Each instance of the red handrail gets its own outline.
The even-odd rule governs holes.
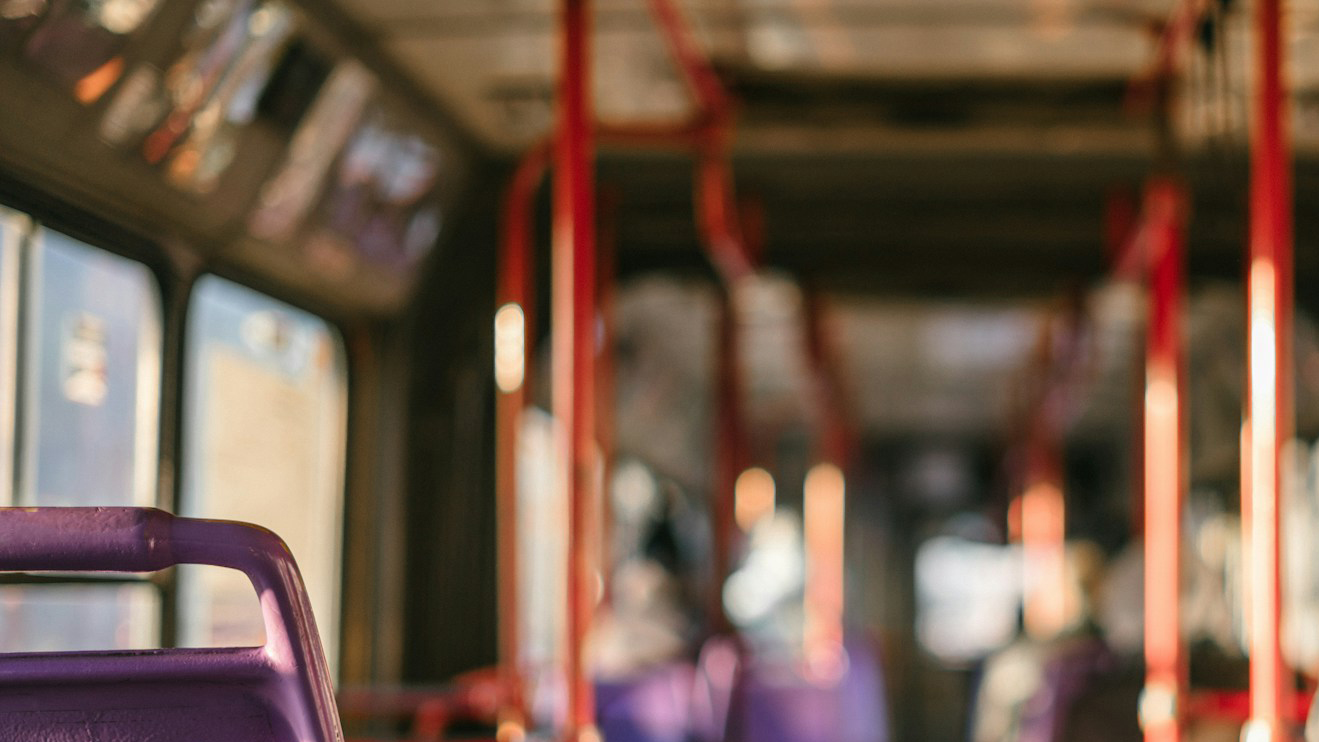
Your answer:
[[[1250,716],[1250,691],[1233,691],[1196,691],[1189,694],[1187,700],[1187,717],[1197,719],[1215,719],[1239,723],[1247,721]],[[1312,693],[1298,694],[1293,695],[1292,701],[1281,708],[1288,722],[1303,722],[1307,716]]]
[[[1043,320],[1024,380],[1022,412],[1018,434],[1022,437],[1016,493],[1008,512],[1009,539],[1021,541],[1028,589],[1024,595],[1023,617],[1027,633],[1040,638],[1052,636],[1065,627],[1068,607],[1066,603],[1065,542],[1066,511],[1062,436],[1073,409],[1076,380],[1088,355],[1086,306],[1078,288]]]
[[[670,55],[699,106],[696,119],[699,135],[697,142],[698,159],[695,188],[697,200],[698,222],[710,258],[721,278],[729,285],[753,272],[754,264],[742,233],[729,156],[735,116],[732,96],[727,92],[708,58],[700,49],[682,13],[673,0],[650,0],[650,7]]]
[[[1247,301],[1248,385],[1245,445],[1242,452],[1243,485],[1243,527],[1245,531],[1250,675],[1250,719],[1243,737],[1250,742],[1286,739],[1284,711],[1289,695],[1279,633],[1281,605],[1279,540],[1280,454],[1292,431],[1291,347],[1293,258],[1292,254],[1290,144],[1285,93],[1282,82],[1283,46],[1280,0],[1257,0],[1254,6],[1256,31],[1253,124],[1251,128],[1251,185]]]
[[[508,689],[505,706],[500,712],[501,737],[506,740],[522,737],[527,721],[521,667],[518,544],[517,534],[518,486],[516,461],[520,416],[526,405],[532,376],[535,340],[534,255],[532,248],[533,199],[550,160],[547,142],[532,147],[519,163],[502,199],[503,229],[501,235],[497,293],[496,338],[497,390],[495,416],[496,444],[496,479],[499,661],[501,676]],[[502,313],[509,312],[506,322],[514,327],[499,327]],[[499,369],[501,363],[518,365],[513,369]],[[499,378],[501,373],[513,375],[508,381]],[[501,332],[514,333],[514,337],[500,337]],[[514,358],[501,358],[501,354],[511,354]]]
[[[653,0],[652,8],[676,65],[691,84],[700,110],[690,123],[674,125],[593,126],[589,101],[589,0],[564,0],[562,11],[562,58],[557,125],[553,145],[554,184],[553,309],[553,408],[566,437],[570,500],[569,554],[568,723],[570,735],[593,734],[590,690],[581,653],[593,610],[595,575],[590,555],[598,552],[596,518],[594,433],[595,371],[592,347],[595,297],[584,293],[594,282],[594,199],[591,169],[593,140],[633,146],[673,146],[695,149],[699,157],[696,179],[698,221],[711,258],[727,287],[751,272],[751,261],[741,232],[728,157],[732,117],[731,101],[671,0]],[[523,383],[501,396],[497,404],[499,534],[501,615],[516,616],[516,418],[523,407],[534,333],[530,214],[535,191],[547,164],[546,145],[538,145],[524,156],[505,195],[500,284],[500,306],[513,302],[521,307],[523,322]],[[721,431],[740,441],[740,411],[737,406],[735,343],[727,341],[720,371]],[[512,689],[520,688],[516,620],[506,620],[501,633],[501,662]],[[715,509],[719,530],[731,532],[735,472],[719,479]],[[726,573],[731,549],[729,534],[717,538],[715,561]],[[514,692],[506,712],[511,720],[525,721],[522,695]],[[729,440],[730,449],[720,453],[725,470],[739,459],[737,440]],[[725,324],[727,332],[734,332],[731,315]]]
[[[1185,353],[1182,340],[1185,309],[1185,229],[1188,205],[1184,186],[1170,178],[1155,178],[1147,185],[1141,233],[1148,258],[1149,306],[1147,314],[1144,408],[1144,526],[1145,548],[1144,648],[1146,663],[1146,682],[1141,704],[1141,720],[1146,742],[1178,742],[1183,738],[1184,708],[1187,685],[1187,659],[1180,633],[1181,541],[1182,511],[1185,495]]]
[[[817,450],[817,464],[808,475],[804,501],[804,527],[808,568],[804,594],[805,627],[804,652],[808,676],[817,682],[835,683],[845,669],[843,645],[844,640],[845,586],[844,548],[846,500],[845,478],[856,449],[854,426],[848,416],[837,359],[829,342],[822,296],[813,288],[805,293],[804,308],[807,350],[813,384],[813,395],[820,420],[820,440]]]
[[[597,466],[594,435],[595,207],[593,179],[594,145],[590,66],[591,0],[561,0],[561,59],[554,142],[552,250],[552,405],[562,432],[566,483],[569,496],[566,659],[567,707],[565,739],[574,742],[594,741],[600,737],[594,726],[594,701],[585,652],[596,597],[592,553],[592,510]]]

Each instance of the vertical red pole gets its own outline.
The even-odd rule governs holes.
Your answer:
[[[567,704],[565,739],[578,742],[600,738],[594,727],[594,704],[585,653],[586,644],[596,597],[595,575],[591,561],[593,524],[592,506],[596,475],[594,424],[595,275],[592,114],[590,75],[591,0],[561,0],[561,60],[557,110],[553,204],[553,408],[562,432],[567,491],[569,495],[566,662]]]
[[[1024,587],[1023,621],[1026,632],[1034,638],[1051,638],[1066,628],[1070,607],[1066,578],[1065,548],[1066,530],[1065,468],[1062,412],[1071,391],[1067,387],[1080,351],[1084,306],[1075,297],[1069,308],[1047,318],[1041,329],[1030,368],[1035,378],[1028,378],[1029,409],[1025,420],[1021,491],[1009,508],[1009,529],[1016,527],[1022,547]]]
[[[1028,434],[1026,453],[1024,489],[1019,497],[1020,529],[1026,580],[1026,591],[1023,618],[1026,632],[1038,639],[1052,638],[1066,628],[1069,607],[1067,592],[1065,553],[1066,502],[1064,491],[1064,469],[1061,433],[1052,426],[1044,411],[1037,411]]]
[[[513,742],[525,737],[526,714],[521,662],[519,584],[517,446],[521,412],[525,409],[530,383],[535,331],[534,311],[534,280],[531,215],[535,192],[547,166],[548,149],[539,145],[526,153],[513,175],[503,199],[495,322],[496,426],[496,478],[499,657],[501,681],[505,691],[505,701],[499,715],[498,734],[499,742]]]
[[[1145,635],[1146,681],[1141,703],[1141,720],[1146,742],[1179,742],[1183,737],[1182,721],[1187,679],[1186,658],[1180,634],[1181,523],[1185,484],[1184,392],[1185,364],[1182,336],[1185,295],[1184,229],[1187,203],[1180,184],[1161,179],[1150,182],[1145,199],[1146,246],[1149,253],[1149,307],[1147,315],[1144,411],[1144,437]]]
[[[1290,366],[1292,256],[1290,146],[1282,74],[1283,42],[1280,0],[1258,0],[1255,4],[1256,49],[1251,156],[1250,244],[1247,289],[1248,388],[1247,417],[1250,444],[1243,450],[1243,470],[1249,470],[1249,491],[1244,493],[1249,525],[1246,562],[1249,581],[1250,717],[1242,738],[1248,742],[1270,742],[1287,738],[1283,709],[1287,695],[1285,670],[1280,647],[1280,500],[1281,480],[1280,453],[1291,434],[1291,391]]]
[[[807,475],[804,488],[803,521],[807,566],[804,594],[804,651],[807,673],[814,681],[827,684],[838,681],[845,671],[843,643],[845,636],[845,555],[846,476],[855,446],[845,411],[840,378],[828,342],[822,298],[813,290],[807,292],[804,305],[808,352],[822,426],[816,464]]]

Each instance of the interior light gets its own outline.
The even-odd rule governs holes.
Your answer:
[[[741,473],[735,482],[735,519],[742,532],[748,532],[761,520],[774,514],[776,490],[774,480],[771,474],[763,468],[753,467]]]
[[[516,303],[509,303],[504,305],[496,312],[494,325],[495,367],[495,378],[500,391],[507,394],[518,390],[523,382],[525,371],[525,347],[524,316],[522,308]]]
[[[843,664],[844,560],[845,482],[842,471],[833,463],[820,463],[810,469],[804,482],[804,535],[807,567],[804,594],[805,623],[804,628],[804,650],[808,672],[818,681],[829,683],[837,681],[845,669]]]

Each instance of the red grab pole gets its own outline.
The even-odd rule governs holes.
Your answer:
[[[519,629],[520,608],[518,599],[519,557],[517,531],[517,447],[520,416],[526,405],[535,335],[534,308],[534,261],[532,249],[531,204],[548,163],[549,147],[540,144],[529,151],[520,162],[503,196],[495,323],[496,429],[496,482],[499,649],[500,678],[505,690],[505,705],[499,712],[498,735],[501,742],[520,740],[525,736],[526,715]]]
[[[1143,240],[1148,253],[1149,305],[1147,315],[1144,409],[1144,524],[1145,550],[1144,647],[1147,675],[1141,702],[1141,720],[1145,742],[1181,742],[1183,735],[1187,681],[1186,656],[1180,634],[1181,532],[1185,485],[1184,391],[1185,355],[1182,338],[1185,303],[1185,227],[1188,207],[1184,187],[1169,179],[1155,179],[1148,184],[1145,196]]]
[[[729,158],[732,130],[732,101],[711,64],[696,41],[675,0],[650,0],[649,5],[671,58],[696,101],[698,111],[691,129],[697,158],[694,182],[694,195],[697,224],[707,254],[721,282],[721,311],[716,377],[717,416],[715,429],[714,496],[712,506],[713,560],[714,577],[708,609],[714,631],[722,633],[730,628],[722,603],[722,585],[732,566],[735,520],[735,484],[746,458],[737,345],[738,330],[734,294],[737,283],[753,274],[754,269],[742,230],[741,215],[734,193],[734,183]]]
[[[597,469],[594,434],[595,246],[593,175],[593,122],[590,77],[591,0],[561,0],[561,59],[554,147],[552,247],[553,409],[562,433],[567,492],[569,496],[566,660],[567,704],[565,739],[575,742],[600,739],[594,725],[594,701],[584,652],[596,600],[592,539],[597,527],[592,513]]]
[[[836,358],[830,349],[822,296],[813,288],[806,293],[804,304],[807,349],[821,429],[815,464],[807,475],[803,495],[803,523],[807,568],[804,596],[804,653],[808,675],[816,682],[836,683],[845,671],[845,550],[846,478],[855,448],[853,430],[849,420]]]
[[[1286,101],[1282,80],[1282,38],[1280,0],[1256,0],[1255,82],[1251,136],[1251,182],[1247,292],[1248,388],[1246,413],[1248,430],[1242,464],[1247,491],[1243,493],[1243,523],[1246,527],[1250,669],[1250,717],[1242,738],[1248,742],[1275,742],[1285,738],[1286,669],[1281,655],[1279,630],[1281,605],[1279,537],[1280,453],[1292,434],[1291,351],[1292,249],[1291,158]]]
[[[728,154],[731,142],[733,115],[733,103],[709,60],[700,49],[678,5],[672,0],[650,0],[650,7],[670,56],[696,100],[698,108],[696,141],[698,160],[695,179],[698,225],[705,242],[705,248],[721,279],[728,285],[752,273],[754,269],[742,234]]]

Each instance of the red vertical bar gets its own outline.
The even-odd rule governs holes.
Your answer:
[[[1279,626],[1281,608],[1279,507],[1282,483],[1280,453],[1292,433],[1290,359],[1292,272],[1290,144],[1287,129],[1287,109],[1282,80],[1282,37],[1280,0],[1258,0],[1255,6],[1256,40],[1256,72],[1251,139],[1251,197],[1248,296],[1248,402],[1249,446],[1243,450],[1243,469],[1250,471],[1248,492],[1249,520],[1247,567],[1249,577],[1250,717],[1243,740],[1279,740],[1285,738],[1286,671],[1281,655]]]
[[[1064,471],[1061,433],[1052,427],[1042,412],[1037,412],[1027,442],[1025,487],[1020,496],[1020,524],[1026,583],[1026,591],[1023,618],[1025,629],[1033,638],[1044,639],[1054,637],[1067,627],[1068,613],[1065,549],[1066,505],[1064,490]]]
[[[594,702],[584,653],[595,601],[595,577],[591,562],[593,521],[592,506],[596,474],[594,422],[595,275],[592,114],[590,75],[591,0],[561,0],[561,60],[557,110],[553,204],[553,409],[562,431],[567,491],[569,495],[566,658],[567,708],[565,738],[574,742],[599,739],[594,726]]]
[[[1023,624],[1028,634],[1036,638],[1051,638],[1066,627],[1069,609],[1065,559],[1066,517],[1063,423],[1062,417],[1070,392],[1069,386],[1080,351],[1084,308],[1079,297],[1069,298],[1067,307],[1052,314],[1042,323],[1024,387],[1027,400],[1022,432],[1025,439],[1022,452],[1020,492],[1009,506],[1009,530],[1014,527],[1022,545],[1024,589]]]
[[[705,115],[714,118],[721,118],[730,106],[729,97],[716,72],[692,35],[680,8],[674,0],[650,0],[652,15],[660,29],[670,57],[682,75]]]
[[[1248,493],[1249,523],[1247,568],[1249,577],[1250,718],[1242,738],[1250,742],[1285,739],[1287,735],[1283,710],[1287,694],[1286,673],[1280,649],[1280,511],[1281,477],[1280,452],[1292,433],[1290,362],[1292,260],[1290,146],[1282,76],[1283,40],[1279,0],[1257,0],[1255,7],[1256,43],[1256,70],[1251,137],[1251,185],[1248,286],[1248,401],[1249,445],[1243,452],[1243,467],[1250,472]]]
[[[845,670],[843,644],[845,636],[845,554],[846,474],[855,446],[847,416],[836,359],[829,346],[823,301],[817,291],[811,290],[806,293],[804,305],[807,347],[821,422],[821,434],[816,464],[807,475],[804,489],[803,522],[807,562],[806,582],[804,590],[804,647],[808,674],[817,682],[830,683],[838,681]]]
[[[520,416],[526,404],[535,331],[532,238],[532,211],[536,190],[547,166],[548,149],[540,144],[527,152],[512,176],[503,199],[497,286],[496,345],[496,479],[499,658],[501,681],[505,690],[505,703],[499,714],[498,735],[501,742],[511,742],[525,737],[526,714],[521,662],[519,583],[517,446]],[[503,321],[510,324],[516,316],[521,327],[500,326],[500,316],[512,311]],[[516,361],[521,368],[500,368]],[[517,337],[500,336],[515,331]]]
[[[1149,255],[1149,306],[1147,316],[1144,410],[1145,574],[1144,586],[1146,682],[1141,704],[1141,718],[1145,742],[1181,742],[1187,677],[1185,651],[1180,637],[1181,527],[1185,477],[1184,388],[1185,365],[1182,332],[1185,299],[1184,250],[1185,198],[1181,187],[1168,179],[1150,182],[1145,196],[1145,233]]]

